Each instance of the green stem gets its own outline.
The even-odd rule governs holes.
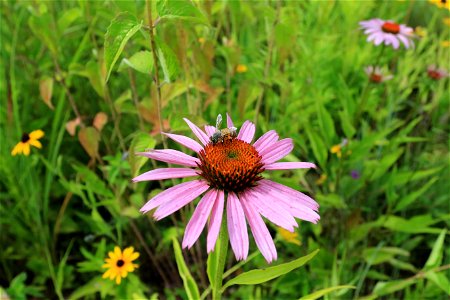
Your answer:
[[[217,251],[217,266],[215,274],[213,275],[215,279],[214,281],[216,284],[212,286],[212,296],[213,300],[220,300],[222,295],[221,291],[222,287],[222,283],[224,270],[227,256],[228,248],[228,234],[226,226],[226,219],[223,217],[220,233],[216,247],[215,251]]]

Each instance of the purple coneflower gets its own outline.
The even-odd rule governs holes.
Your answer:
[[[360,178],[360,172],[356,170],[352,170],[350,174],[353,179],[355,179],[355,180]]]
[[[413,29],[402,24],[398,24],[392,21],[385,21],[377,18],[372,20],[362,21],[359,23],[364,31],[364,33],[368,35],[367,42],[373,41],[374,45],[380,45],[382,42],[386,45],[392,45],[393,49],[398,49],[400,45],[400,42],[404,44],[405,48],[413,47],[413,43],[411,39],[413,35]]]
[[[315,168],[314,163],[304,162],[277,162],[293,150],[293,141],[289,138],[278,140],[279,136],[274,130],[268,131],[252,144],[256,126],[250,121],[245,121],[237,135],[231,118],[227,115],[227,129],[219,130],[218,126],[205,126],[205,132],[188,120],[184,119],[200,142],[201,144],[186,136],[166,133],[168,137],[196,153],[194,157],[179,151],[170,149],[152,150],[138,154],[142,156],[173,164],[181,165],[186,168],[165,168],[152,170],[132,179],[136,181],[158,180],[174,178],[197,177],[199,178],[173,186],[149,200],[140,210],[145,213],[157,207],[153,216],[157,221],[170,215],[203,194],[186,228],[182,246],[190,248],[197,241],[209,218],[207,241],[207,249],[208,253],[214,249],[220,230],[224,208],[226,205],[226,214],[230,243],[237,260],[243,260],[247,258],[249,247],[247,228],[248,223],[258,248],[269,263],[277,258],[276,248],[262,216],[279,226],[291,232],[298,226],[294,218],[302,219],[316,224],[321,217],[317,213],[319,206],[314,200],[306,195],[288,187],[262,177],[261,173],[266,170],[277,170]]]
[[[393,76],[384,72],[383,71],[380,67],[376,66],[367,66],[365,69],[365,73],[366,73],[370,81],[374,83],[381,83],[385,81],[390,80],[394,77]]]
[[[436,65],[429,65],[427,69],[427,73],[430,78],[436,81],[449,76],[448,72],[446,70],[442,69],[436,67]]]

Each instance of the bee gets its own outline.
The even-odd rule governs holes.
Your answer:
[[[217,117],[216,122],[216,130],[210,139],[213,144],[217,144],[218,142],[222,142],[222,143],[227,140],[231,140],[237,137],[237,129],[236,127],[232,127],[221,129],[220,128],[220,127],[222,123],[222,116],[220,113]]]

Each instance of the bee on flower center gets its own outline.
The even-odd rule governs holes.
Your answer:
[[[216,122],[216,130],[210,139],[213,145],[218,143],[220,142],[224,143],[225,141],[232,140],[237,137],[237,129],[236,127],[232,127],[221,129],[220,128],[220,127],[222,123],[222,116],[220,113],[217,117]]]

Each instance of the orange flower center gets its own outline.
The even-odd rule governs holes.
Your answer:
[[[243,141],[236,138],[232,138],[219,143],[209,143],[199,154],[199,158],[201,162],[198,166],[202,172],[200,175],[207,180],[211,187],[222,190],[227,191],[239,192],[245,190],[246,188],[256,186],[257,181],[263,179],[259,174],[264,171],[263,164],[261,161],[261,157],[255,148],[251,145]]]
[[[30,138],[29,134],[25,133],[24,133],[21,138],[21,142],[24,143],[28,142],[30,139]]]
[[[124,260],[120,259],[119,259],[116,264],[117,267],[122,267],[124,264]]]
[[[375,83],[380,83],[382,80],[382,76],[380,74],[372,73],[369,78],[370,80],[371,81]]]
[[[396,23],[390,22],[385,22],[382,26],[382,30],[387,33],[398,34],[400,31],[400,25]]]

